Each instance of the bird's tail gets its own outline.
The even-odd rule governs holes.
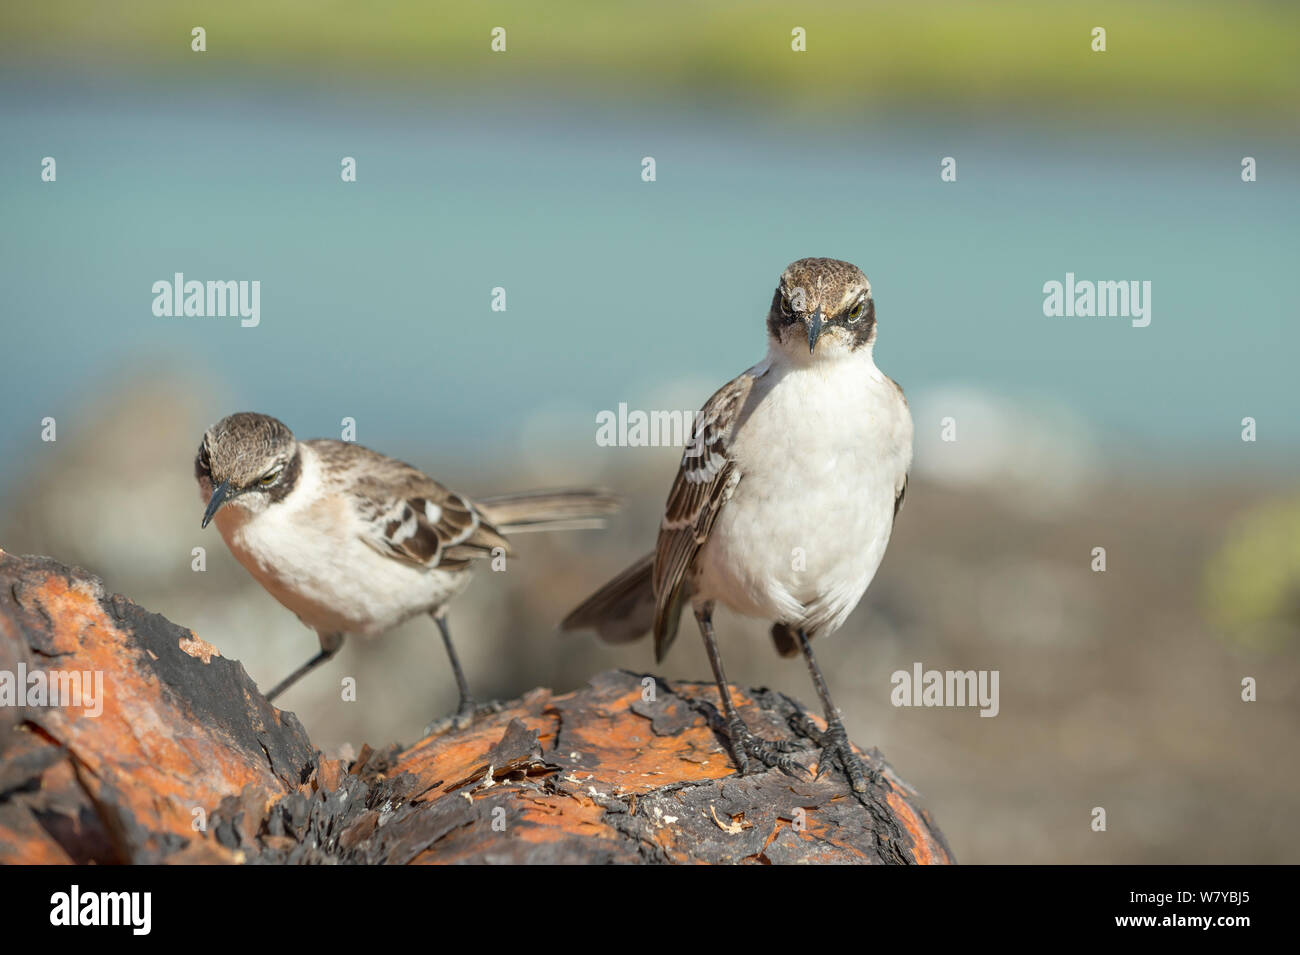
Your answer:
[[[608,491],[589,489],[523,492],[477,500],[478,508],[491,524],[502,533],[508,535],[538,531],[597,529],[605,527],[603,516],[616,512],[621,505],[620,499]]]
[[[631,642],[649,633],[653,625],[655,606],[652,577],[654,554],[648,554],[602,587],[566,616],[560,625],[563,630],[593,629],[605,642],[618,643]]]

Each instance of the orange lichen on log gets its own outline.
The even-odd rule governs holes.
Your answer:
[[[45,560],[15,557],[0,551],[0,641],[19,644],[26,653],[28,673],[41,673],[49,685],[76,677],[81,695],[22,707],[23,721],[0,741],[0,764],[9,775],[50,760],[50,765],[29,779],[12,779],[17,789],[0,803],[0,862],[47,861],[49,854],[17,811],[5,812],[32,799],[23,789],[36,785],[41,801],[78,809],[67,834],[55,839],[75,861],[159,860],[195,837],[195,823],[227,796],[253,789],[267,805],[299,786],[313,768],[313,750],[296,718],[274,709],[262,699],[239,665],[216,656],[205,661],[181,649],[193,635],[119,597],[106,595],[96,579]]]

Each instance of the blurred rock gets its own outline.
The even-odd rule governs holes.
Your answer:
[[[1038,402],[1019,402],[975,389],[951,387],[923,393],[913,398],[913,415],[916,428],[915,474],[939,485],[956,489],[990,491],[1026,510],[1050,514],[1055,507],[1075,503],[1097,472],[1097,454],[1084,420],[1066,408]]]
[[[199,536],[200,502],[193,476],[193,456],[211,413],[203,396],[214,390],[198,381],[151,370],[101,391],[95,399],[59,416],[58,439],[25,458],[25,475],[12,481],[12,496],[0,517],[0,537],[9,547],[38,550],[86,566],[112,568],[114,584],[135,594],[200,587],[192,568],[194,547],[220,542]]]

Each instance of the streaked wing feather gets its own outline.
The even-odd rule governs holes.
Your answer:
[[[329,440],[307,442],[329,465],[339,482],[357,504],[357,510],[365,529],[361,539],[379,553],[407,563],[428,568],[462,566],[466,560],[489,556],[497,546],[510,553],[509,543],[485,517],[472,500],[445,487],[412,466],[357,445]]]
[[[494,548],[499,547],[510,554],[509,542],[485,520],[472,501],[429,480],[419,495],[394,498],[380,520],[373,524],[381,550],[398,559],[430,567],[442,566],[490,556]]]
[[[675,636],[681,608],[686,595],[683,591],[693,562],[728,496],[740,477],[730,456],[731,439],[755,380],[765,372],[765,368],[744,373],[717,391],[706,403],[697,419],[691,441],[683,455],[677,476],[669,495],[657,542],[653,572],[654,595],[656,600],[654,629],[657,658],[662,659]]]

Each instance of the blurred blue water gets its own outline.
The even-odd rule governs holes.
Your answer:
[[[873,279],[881,327],[877,361],[911,393],[951,383],[1072,407],[1100,432],[1159,456],[1217,459],[1250,414],[1273,453],[1294,461],[1300,438],[1295,362],[1296,167],[1289,144],[1196,130],[1158,138],[1130,128],[1044,129],[1034,124],[885,119],[805,127],[715,106],[672,111],[460,101],[447,105],[283,92],[273,97],[234,84],[203,92],[129,85],[46,89],[37,78],[6,76],[0,105],[0,269],[4,314],[0,361],[0,487],[43,416],[85,400],[122,368],[146,374],[168,362],[224,380],[239,407],[274,412],[305,434],[335,434],[344,414],[366,421],[366,442],[390,448],[449,438],[465,449],[510,447],[528,413],[553,405],[572,417],[575,440],[591,441],[596,409],[657,406],[674,380],[717,385],[763,354],[765,309],[782,266],[806,254],[852,259]],[[1080,278],[1152,281],[1153,323],[1140,330],[1119,319],[1045,319],[1041,286],[1070,270]],[[235,319],[156,319],[150,285],[179,271],[194,279],[260,279],[262,325],[244,330]],[[1240,182],[1241,156],[1259,158],[1260,182]],[[359,182],[340,182],[340,157],[357,157]],[[940,157],[958,158],[958,182],[939,181]],[[40,158],[57,158],[58,183],[40,182]],[[492,287],[507,288],[508,311],[489,310]],[[658,181],[641,181],[641,157],[656,157]]]

